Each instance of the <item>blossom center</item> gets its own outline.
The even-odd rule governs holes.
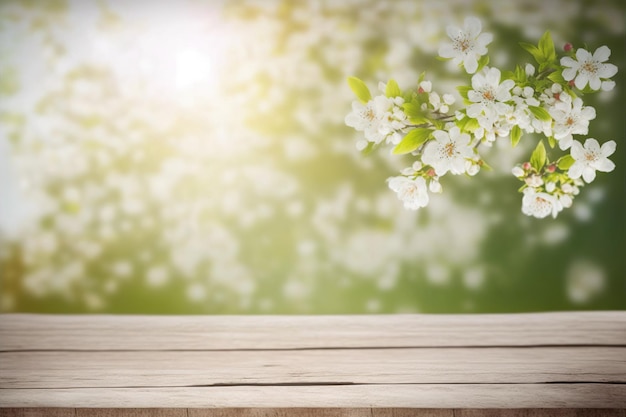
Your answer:
[[[469,39],[463,37],[459,37],[455,39],[454,44],[455,49],[460,51],[464,53],[471,49],[471,43]]]
[[[586,153],[585,154],[585,160],[589,162],[593,162],[597,160],[598,159],[598,155],[594,152],[588,152]]]
[[[368,109],[365,114],[366,119],[368,119],[370,121],[374,120],[375,116],[373,109]]]
[[[596,74],[598,71],[598,63],[594,61],[585,61],[581,66],[581,70],[590,74]]]
[[[568,126],[571,126],[575,124],[575,120],[571,117],[568,117],[565,124]]]
[[[448,157],[452,157],[454,155],[455,151],[455,144],[453,143],[447,143],[444,148],[444,152]]]
[[[495,96],[492,90],[485,90],[482,95],[485,100],[490,101],[494,101],[495,97]]]

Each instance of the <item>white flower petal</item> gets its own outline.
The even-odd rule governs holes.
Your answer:
[[[578,141],[574,141],[572,145],[570,153],[571,153],[572,158],[576,160],[577,161],[584,159],[585,155],[584,148],[583,150],[583,145]]]
[[[584,164],[581,162],[576,162],[569,168],[568,172],[568,176],[572,179],[579,179],[582,174],[584,168]]]
[[[591,76],[589,80],[589,85],[591,89],[595,90],[599,90],[601,86],[601,81],[599,77],[597,76]]]
[[[577,69],[575,68],[567,68],[563,70],[562,74],[563,78],[567,81],[570,81],[575,78],[577,71]]]
[[[598,76],[602,78],[610,78],[614,76],[617,72],[618,70],[617,66],[616,66],[612,64],[600,64],[598,70]]]
[[[603,81],[601,87],[602,91],[609,91],[613,90],[615,86],[615,82],[613,81]]]
[[[597,140],[593,138],[589,138],[585,141],[584,146],[587,150],[595,153],[598,154],[600,153],[600,146]]]
[[[596,170],[591,167],[588,166],[583,169],[582,176],[585,182],[590,183],[595,179],[596,175]]]
[[[478,62],[475,55],[473,54],[469,54],[471,55],[467,55],[463,61],[465,69],[467,73],[471,74],[475,73],[478,67]]]
[[[579,48],[576,52],[576,56],[577,60],[579,63],[584,61],[592,59],[592,57],[591,53],[587,51],[582,48]]]
[[[611,54],[611,50],[606,46],[602,46],[597,49],[596,50],[593,55],[593,59],[598,62],[602,62],[607,61]]]
[[[461,29],[453,25],[448,25],[446,28],[446,32],[449,37],[453,40],[461,36],[462,36],[463,32]]]
[[[481,22],[478,18],[474,17],[467,17],[464,22],[464,26],[465,32],[469,38],[476,38],[481,31],[482,30],[482,26]]]
[[[439,56],[443,57],[444,58],[452,58],[456,56],[458,52],[454,49],[452,44],[447,43],[441,45],[438,51]]]
[[[570,67],[576,69],[580,66],[579,65],[578,61],[575,60],[568,56],[561,58],[560,62],[562,66]]]
[[[589,80],[588,74],[584,73],[579,73],[575,80],[575,87],[581,90],[586,86]]]
[[[614,153],[616,149],[616,142],[612,140],[607,142],[602,145],[600,151],[602,156],[606,158],[607,157],[608,157]]]
[[[597,161],[592,164],[592,167],[599,171],[604,172],[610,172],[614,170],[615,168],[615,164],[611,161],[608,159],[604,158],[598,161]]]

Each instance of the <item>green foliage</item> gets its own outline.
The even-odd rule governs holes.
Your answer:
[[[537,145],[531,156],[530,161],[531,165],[536,171],[540,171],[544,166],[546,162],[546,150],[542,140]]]
[[[395,97],[402,96],[402,92],[398,85],[396,81],[392,79],[390,79],[387,84],[386,86],[385,95],[388,97]]]
[[[457,127],[462,131],[469,133],[473,133],[474,131],[480,127],[480,126],[477,119],[471,118],[467,116],[460,120],[457,120],[456,123]]]
[[[422,110],[419,101],[416,100],[411,102],[402,104],[402,107],[404,112],[407,116],[410,122],[416,124],[422,124],[430,122],[427,117]]]
[[[363,81],[356,77],[348,77],[347,81],[349,86],[354,93],[357,97],[362,103],[366,103],[371,100],[371,93],[366,85]]]
[[[456,87],[457,91],[458,91],[463,99],[468,100],[468,92],[473,89],[472,88],[471,86],[467,86],[463,85],[464,86],[460,86]]]
[[[478,66],[476,72],[478,72],[484,68],[486,66],[487,66],[490,60],[489,57],[489,55],[482,55],[478,61]]]
[[[559,159],[558,164],[557,164],[559,169],[563,170],[567,170],[572,166],[575,161],[571,155],[565,155]]]
[[[529,43],[521,42],[519,44],[521,47],[531,54],[537,63],[540,64],[540,72],[542,69],[542,64],[544,67],[548,64],[556,62],[556,53],[553,41],[549,32],[550,31],[546,31],[539,41],[538,46]]]
[[[528,107],[532,114],[538,119],[542,121],[550,121],[553,119],[552,118],[548,112],[548,111],[541,107],[535,106],[530,106]]]
[[[432,134],[432,130],[428,128],[417,128],[410,131],[403,139],[393,150],[393,154],[404,154],[412,152],[417,149],[429,139]]]
[[[511,140],[512,147],[516,147],[519,142],[521,138],[522,134],[521,128],[517,125],[515,125],[511,130],[510,136]]]

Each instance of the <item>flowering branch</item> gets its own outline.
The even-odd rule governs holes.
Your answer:
[[[469,84],[457,87],[465,107],[451,110],[456,101],[454,95],[436,93],[423,72],[419,77],[416,89],[402,91],[394,80],[379,84],[380,95],[373,97],[364,82],[352,76],[347,81],[359,100],[352,103],[352,111],[345,118],[345,124],[365,134],[357,143],[356,148],[367,153],[382,145],[393,145],[392,154],[412,154],[416,161],[398,176],[387,179],[389,186],[409,210],[424,207],[429,203],[428,191],[435,193],[441,192],[440,178],[447,174],[475,176],[482,168],[489,168],[478,152],[479,145],[490,146],[499,138],[509,138],[513,147],[517,146],[525,132],[544,135],[549,147],[570,152],[553,161],[548,160],[543,139],[538,142],[528,161],[513,168],[512,173],[523,182],[522,213],[539,218],[554,216],[571,205],[580,188],[595,179],[596,171],[609,172],[616,166],[607,158],[615,152],[616,142],[611,140],[601,145],[593,138],[586,139],[583,145],[573,135],[587,135],[590,120],[596,117],[595,108],[584,105],[581,95],[601,90],[607,91],[614,88],[615,83],[609,79],[617,73],[617,66],[606,62],[611,54],[609,48],[603,45],[592,54],[581,47],[576,52],[570,43],[563,47],[565,55],[559,59],[549,32],[545,33],[536,45],[521,42],[520,46],[533,56],[535,64],[518,65],[514,71],[504,71],[488,66],[487,46],[494,37],[488,33],[481,33],[482,26],[478,19],[470,17],[465,20],[463,29],[449,25],[447,33],[451,40],[439,47],[439,55],[456,63],[472,76]]]

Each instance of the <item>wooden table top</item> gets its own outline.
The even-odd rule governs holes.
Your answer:
[[[626,406],[626,312],[572,312],[556,313],[478,315],[253,316],[137,316],[0,314],[0,408],[0,416],[28,408],[49,409],[60,415],[108,415],[106,409],[160,409],[161,416],[272,415],[331,415],[341,408],[350,416],[399,416],[409,408],[434,409],[431,414],[410,414],[446,416],[474,415],[471,409],[582,409],[615,408],[598,415],[622,415]],[[222,414],[232,408],[236,414]]]

